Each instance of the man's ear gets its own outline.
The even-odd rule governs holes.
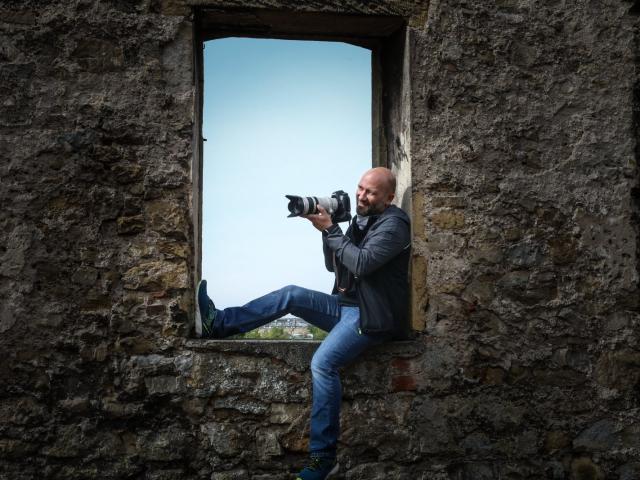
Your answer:
[[[392,202],[395,197],[395,195],[394,193],[390,193],[387,200],[387,206],[391,205]]]

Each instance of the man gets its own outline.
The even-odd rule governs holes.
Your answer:
[[[311,364],[313,391],[310,436],[311,463],[298,474],[298,480],[322,480],[338,470],[336,457],[341,399],[341,387],[338,369],[355,360],[363,351],[388,339],[403,337],[406,333],[408,298],[408,266],[410,255],[410,229],[409,218],[402,210],[391,204],[395,194],[396,181],[392,171],[379,167],[366,171],[356,188],[357,214],[345,234],[322,207],[318,207],[319,213],[305,216],[322,235],[326,269],[335,273],[335,281],[332,295],[293,286],[288,286],[252,301],[243,306],[218,310],[206,294],[206,280],[199,282],[197,295],[196,334],[202,337],[221,338],[255,329],[290,312],[329,333],[314,355]]]

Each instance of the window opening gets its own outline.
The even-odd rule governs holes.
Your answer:
[[[372,166],[372,133],[371,50],[341,42],[241,38],[234,37],[205,41],[203,56],[204,76],[202,130],[205,140],[203,145],[201,273],[208,283],[209,292],[218,308],[240,305],[289,283],[325,292],[331,292],[334,276],[324,268],[320,235],[306,219],[288,218],[286,194],[306,196],[328,196],[335,190],[346,190],[353,202],[356,185],[362,173]],[[310,331],[289,320],[275,323],[258,334],[267,337],[308,338]]]

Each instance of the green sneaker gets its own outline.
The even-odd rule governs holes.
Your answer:
[[[207,294],[207,282],[203,279],[198,283],[196,299],[196,315],[195,326],[196,336],[200,338],[215,338],[215,320],[217,312],[214,304]]]
[[[328,479],[338,472],[339,466],[335,458],[329,457],[330,458],[315,457],[311,457],[311,464],[307,466],[300,472],[296,478],[296,480],[323,480]]]

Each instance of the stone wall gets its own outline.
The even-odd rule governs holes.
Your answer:
[[[620,0],[457,0],[356,2],[196,1],[197,5],[394,15],[406,17],[410,83],[409,134],[413,210],[415,315],[426,327],[413,341],[380,347],[346,372],[340,477],[347,479],[640,479],[639,206],[637,157],[640,102],[637,74],[637,7]],[[0,479],[172,478],[285,479],[304,462],[310,390],[308,364],[316,343],[219,342],[188,340],[192,311],[194,266],[191,179],[195,102],[192,7],[176,0],[0,1],[0,351],[6,359],[0,365]]]

